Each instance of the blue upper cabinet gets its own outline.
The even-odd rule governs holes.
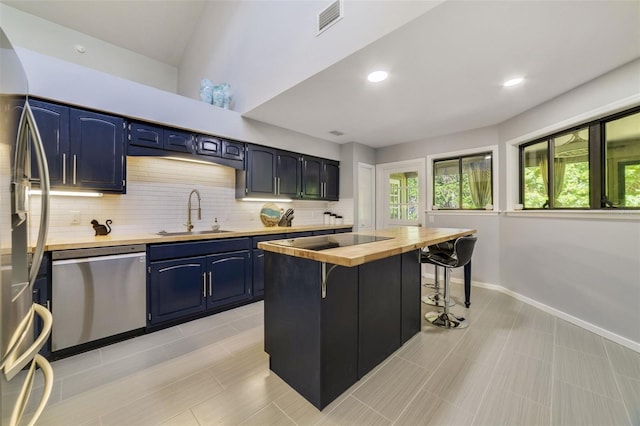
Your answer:
[[[256,196],[260,197],[276,195],[276,149],[255,145],[248,145],[247,153],[246,170],[237,174],[238,196]]]
[[[257,145],[247,144],[246,170],[236,172],[236,197],[267,197],[277,199],[282,197],[313,200],[320,200],[337,201],[339,194],[339,162],[300,154]]]
[[[247,151],[246,171],[237,173],[237,182],[238,186],[237,196],[271,197],[275,199],[279,197],[299,198],[301,188],[300,155],[292,152],[282,151],[267,147],[248,144]]]
[[[120,117],[111,116],[72,108],[70,112],[70,184],[75,187],[105,191],[123,192],[125,187],[124,175],[125,171],[124,120]]]
[[[193,135],[189,132],[166,128],[146,123],[136,122],[131,122],[128,127],[129,129],[129,144],[134,146],[179,152],[190,153],[194,153],[194,140]]]
[[[36,100],[30,101],[43,143],[48,164],[52,189],[82,189],[121,193],[125,192],[126,159],[125,155],[124,118],[92,112]],[[32,159],[32,177],[36,184],[39,177],[35,159]]]
[[[129,140],[131,145],[153,148],[159,149],[163,149],[163,128],[135,122],[129,123]]]
[[[303,156],[302,167],[302,197],[308,199],[317,199],[331,201],[337,201],[339,198],[339,162],[337,161],[307,156]]]
[[[69,152],[69,108],[35,100],[30,100],[30,105],[43,143],[46,156],[48,163],[51,186],[57,186],[65,185],[67,180],[67,163]],[[31,154],[32,174],[32,178],[35,182],[39,181],[39,173],[33,149]]]
[[[211,135],[195,134],[186,130],[182,130],[141,122],[131,122],[128,127],[129,131],[129,144],[127,155],[136,156],[150,156],[169,157],[189,159],[196,159],[202,161],[207,161],[239,169],[244,169],[245,143],[227,140]]]
[[[330,160],[323,160],[323,179],[324,191],[323,198],[330,201],[338,201],[339,197],[339,162]]]
[[[194,153],[194,138],[192,134],[188,132],[170,129],[165,129],[163,133],[164,136],[163,141],[164,141],[163,145],[165,150],[188,153]]]
[[[211,136],[201,135],[196,136],[196,153],[200,155],[208,156],[213,157],[221,157],[222,140],[218,138]]]
[[[289,196],[287,197],[296,198],[300,196],[301,186],[301,168],[300,155],[296,153],[281,151],[277,151],[276,176],[276,182],[277,186],[276,190],[278,195]]]
[[[323,163],[321,158],[312,157],[304,155],[302,163],[302,197],[306,199],[323,199]]]

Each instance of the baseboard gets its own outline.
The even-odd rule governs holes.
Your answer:
[[[525,296],[499,285],[474,281],[472,281],[472,287],[478,287],[498,291],[537,308],[543,311],[594,333],[598,335],[628,348],[636,352],[640,353],[640,343],[631,340],[622,336],[618,335],[600,327],[547,305]],[[451,277],[451,283],[464,285],[464,279]],[[434,274],[423,274],[422,277],[433,279]]]

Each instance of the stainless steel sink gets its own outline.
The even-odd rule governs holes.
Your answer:
[[[172,232],[168,232],[163,230],[163,231],[158,232],[157,235],[166,236],[175,236],[196,235],[217,234],[222,233],[231,232],[227,230],[214,230],[192,231],[186,231]]]

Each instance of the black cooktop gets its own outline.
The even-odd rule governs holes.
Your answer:
[[[350,246],[392,239],[391,237],[385,237],[365,235],[355,234],[347,233],[349,234],[339,234],[318,236],[306,237],[284,240],[272,241],[271,243],[278,245],[317,251],[333,248]]]

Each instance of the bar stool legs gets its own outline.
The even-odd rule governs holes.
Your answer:
[[[451,269],[445,267],[444,278],[444,298],[443,302],[444,312],[429,312],[425,315],[425,319],[435,326],[446,328],[453,328],[462,329],[467,327],[468,323],[464,318],[456,316],[449,312],[450,292],[450,279]]]
[[[422,302],[429,305],[439,307],[445,307],[445,302],[443,296],[440,292],[439,281],[439,266],[434,264],[435,268],[435,278],[433,287],[435,291],[427,295],[422,298]],[[449,299],[448,306],[455,306],[455,301]],[[445,268],[445,273],[446,275],[447,268]]]

